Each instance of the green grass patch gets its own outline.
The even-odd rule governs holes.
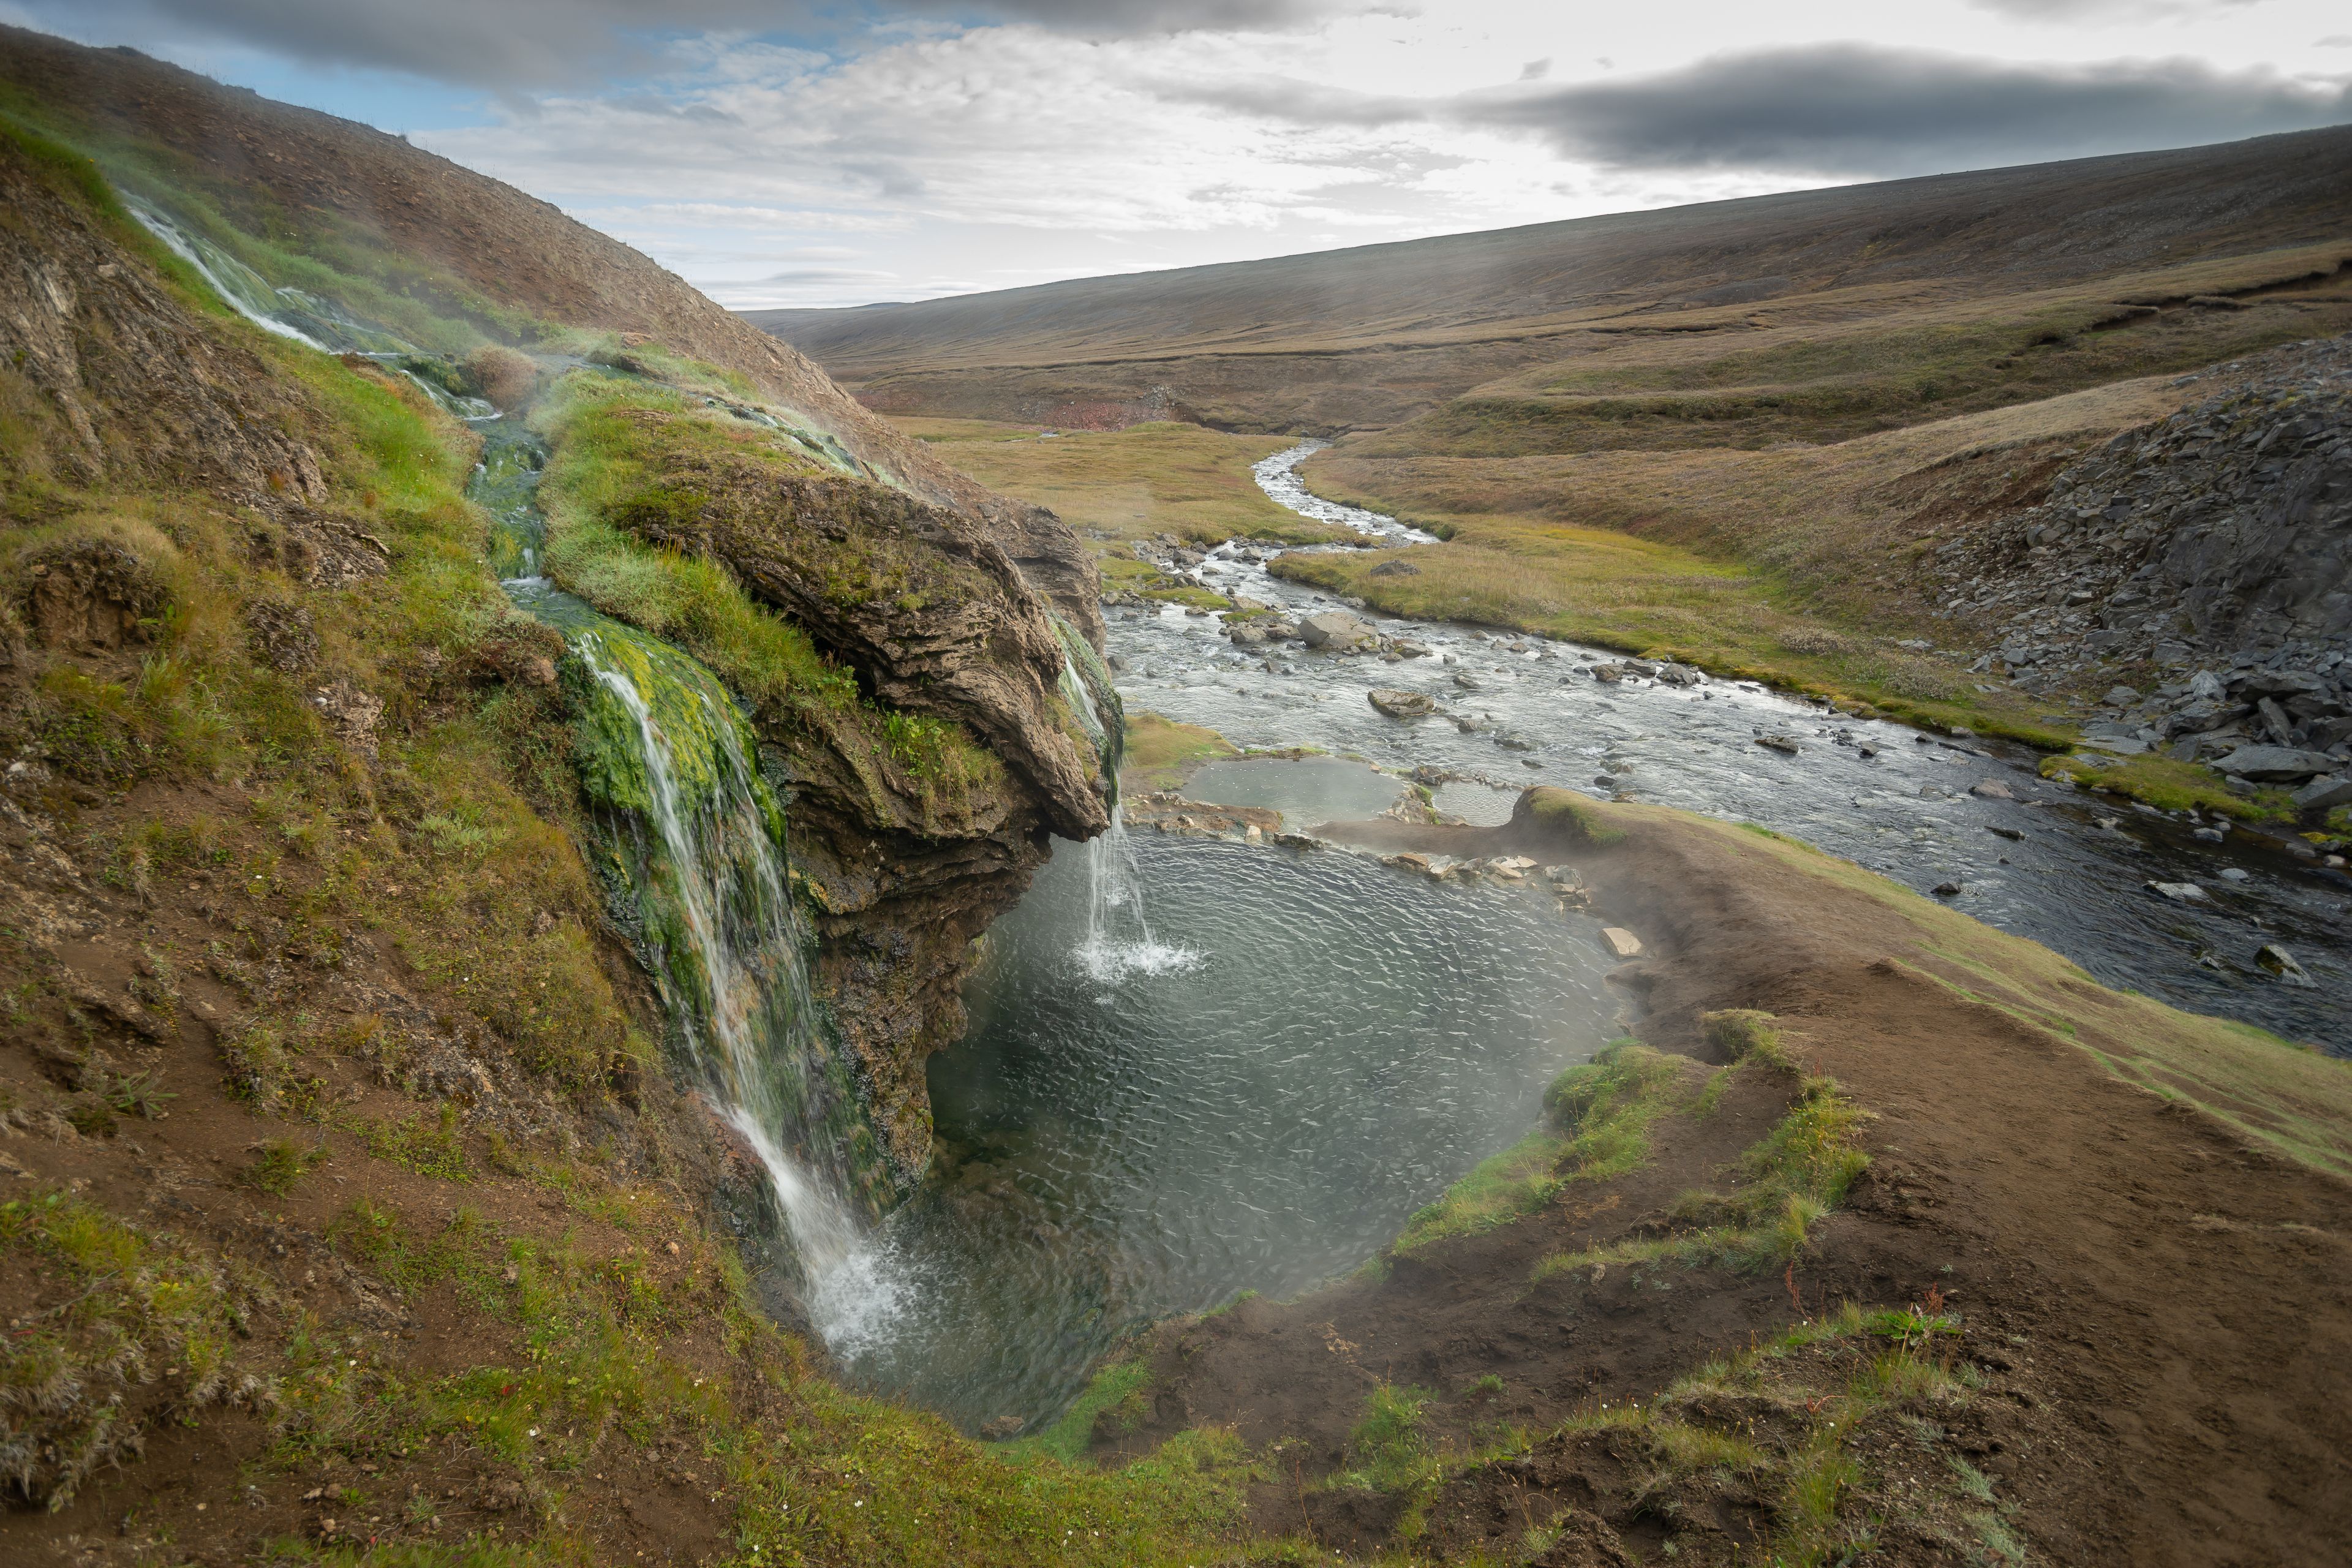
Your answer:
[[[1541,1210],[1570,1182],[1601,1182],[1630,1172],[1648,1159],[1648,1124],[1672,1106],[1681,1072],[1677,1060],[1626,1038],[1603,1048],[1591,1062],[1566,1069],[1545,1091],[1546,1122],[1501,1152],[1483,1162],[1438,1200],[1412,1215],[1390,1249],[1396,1255],[1409,1255],[1444,1239],[1480,1234]]]
[[[1802,1249],[1814,1224],[1833,1209],[1869,1162],[1855,1139],[1865,1114],[1842,1093],[1832,1079],[1805,1079],[1799,1100],[1766,1137],[1745,1152],[1739,1165],[1744,1181],[1728,1194],[1697,1190],[1683,1195],[1674,1209],[1676,1231],[1570,1252],[1556,1252],[1540,1259],[1529,1274],[1533,1283],[1587,1269],[1675,1262],[1695,1266],[1707,1263],[1752,1269],[1791,1259]]]
[[[2142,802],[2163,811],[2200,811],[2216,813],[2250,823],[2292,821],[2294,813],[2288,791],[2264,787],[2242,795],[2226,788],[2222,776],[2209,767],[2158,755],[2110,756],[2098,752],[2084,752],[2044,757],[2039,768],[2042,776]]]
[[[1211,729],[1174,721],[1145,710],[1128,713],[1120,785],[1124,795],[1180,788],[1202,763],[1242,754],[1236,747]]]
[[[1251,465],[1293,444],[1290,437],[1233,435],[1180,422],[1149,422],[1112,433],[1073,432],[1048,438],[1021,438],[1014,428],[991,423],[924,419],[900,422],[947,461],[996,490],[1048,507],[1087,538],[1112,546],[1164,533],[1194,544],[1213,544],[1236,536],[1303,544],[1354,536],[1353,531],[1305,519],[1271,500],[1255,483]],[[1106,555],[1107,566],[1121,553],[1113,550]]]
[[[1117,1431],[1132,1431],[1149,1413],[1148,1397],[1152,1379],[1148,1364],[1139,1360],[1122,1360],[1098,1367],[1075,1403],[1053,1424],[1034,1436],[1004,1446],[1009,1457],[1048,1456],[1066,1464],[1082,1463],[1106,1416]]]

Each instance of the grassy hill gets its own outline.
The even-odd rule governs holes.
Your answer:
[[[2311,332],[2314,302],[2344,298],[2340,264],[2352,254],[2352,128],[2195,148],[1795,193],[1243,263],[1066,282],[910,304],[751,313],[882,411],[1116,426],[1160,411],[1236,429],[1330,433],[1395,426],[1444,408],[1414,446],[1495,454],[1612,444],[1634,422],[1643,443],[1757,442],[1903,421],[1906,405],[1952,413],[2210,359]],[[2254,310],[2185,305],[2221,297]]]

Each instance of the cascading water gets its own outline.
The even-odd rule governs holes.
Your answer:
[[[1196,964],[1199,954],[1156,941],[1144,912],[1140,873],[1118,796],[1118,780],[1124,747],[1124,713],[1107,669],[1076,630],[1056,615],[1053,622],[1065,645],[1065,659],[1058,689],[1094,745],[1110,808],[1108,828],[1086,845],[1089,874],[1089,913],[1087,934],[1076,955],[1089,975],[1106,984],[1132,973],[1155,973]]]
[[[584,671],[579,731],[583,787],[604,810],[613,879],[703,1089],[761,1162],[793,1248],[810,1312],[828,1339],[854,1340],[891,1310],[893,1293],[870,1263],[864,1217],[888,1199],[888,1179],[843,1060],[825,1037],[805,971],[808,935],[793,897],[782,804],[757,769],[754,731],[723,684],[698,662],[662,640],[605,616],[538,575],[545,530],[536,495],[546,447],[520,421],[415,374],[412,344],[313,294],[278,286],[144,200],[129,199],[133,215],[245,318],[271,332],[327,352],[363,352],[406,374],[428,396],[482,433],[485,455],[467,492],[492,515],[491,562],[515,605],[561,632]]]
[[[761,1162],[795,1250],[807,1310],[829,1342],[859,1339],[893,1309],[894,1288],[873,1268],[864,1216],[888,1198],[887,1179],[842,1060],[824,1037],[804,965],[809,937],[794,900],[784,847],[782,806],[756,767],[750,725],[722,685],[703,667],[657,639],[600,616],[584,625],[568,605],[551,615],[543,594],[533,605],[560,626],[603,701],[582,719],[583,785],[611,814],[614,861],[638,916],[641,949],[654,971],[705,1089]]]

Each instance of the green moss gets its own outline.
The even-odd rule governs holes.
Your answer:
[[[1636,1168],[1649,1157],[1648,1124],[1669,1106],[1681,1072],[1675,1059],[1626,1038],[1603,1048],[1591,1061],[1565,1070],[1545,1091],[1547,1124],[1532,1131],[1510,1148],[1483,1162],[1436,1202],[1412,1215],[1391,1249],[1399,1256],[1412,1253],[1443,1239],[1483,1233],[1540,1210],[1569,1182],[1609,1180]]]
[[[1619,842],[1624,837],[1622,830],[1608,826],[1595,805],[1587,798],[1556,786],[1538,786],[1529,792],[1524,805],[1536,823],[1575,841],[1598,847]]]
[[[1047,1457],[1066,1464],[1081,1464],[1106,1419],[1116,1431],[1132,1431],[1149,1413],[1148,1398],[1152,1380],[1149,1366],[1140,1360],[1116,1360],[1097,1368],[1081,1394],[1054,1424],[1037,1435],[1003,1447],[1008,1458]]]

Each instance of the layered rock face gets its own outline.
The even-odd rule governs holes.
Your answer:
[[[967,514],[859,479],[786,471],[757,458],[680,456],[639,497],[616,505],[613,521],[646,543],[723,563],[751,595],[807,630],[877,703],[961,725],[1002,767],[984,776],[929,780],[877,736],[872,714],[816,707],[754,714],[764,742],[787,778],[793,860],[819,894],[817,982],[854,1056],[871,1121],[901,1184],[919,1179],[929,1158],[930,1125],[924,1060],[961,1037],[966,1021],[960,993],[976,937],[1023,892],[1055,836],[1082,840],[1109,826],[1098,762],[1055,688],[1067,656],[1044,601],[992,537]]]
[[[2057,474],[2046,501],[1943,547],[1935,561],[1950,607],[2024,597],[2005,640],[1978,668],[2000,667],[2026,682],[2116,665],[2154,665],[2168,677],[2150,697],[2126,687],[2115,693],[2105,739],[2211,759],[2252,743],[2306,752],[2321,772],[2352,739],[2352,340],[2332,339],[2292,346],[2183,380],[2213,390],[2159,424],[2126,431]]]

